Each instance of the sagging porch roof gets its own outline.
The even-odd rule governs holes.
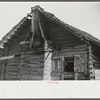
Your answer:
[[[34,6],[36,7],[32,7],[32,9],[36,9],[37,10],[45,16],[54,22],[58,24],[63,28],[64,28],[72,33],[78,37],[82,39],[86,39],[87,41],[92,43],[98,46],[100,46],[100,40],[96,38],[90,34],[81,30],[78,29],[68,24],[67,24],[56,17],[55,16],[55,15],[50,13],[46,11],[43,10],[45,9],[43,9],[39,6]],[[2,46],[6,43],[8,42],[8,41],[12,36],[13,35],[18,31],[18,29],[28,21],[31,20],[27,17],[25,17],[16,25],[4,36],[0,42],[0,46]]]

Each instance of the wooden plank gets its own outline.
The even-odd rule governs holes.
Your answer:
[[[75,78],[78,79],[77,73],[78,75],[78,73],[82,73],[87,74],[87,55],[85,54],[86,55],[81,54],[81,55],[78,56],[78,55],[75,56],[74,61],[74,66],[75,76],[76,74]],[[77,77],[76,78],[76,76],[77,76]]]

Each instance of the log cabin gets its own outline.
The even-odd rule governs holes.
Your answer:
[[[59,19],[53,14],[46,11],[42,8],[40,6],[36,6],[31,8],[31,13],[26,16],[5,35],[0,42],[0,47],[1,45],[0,52],[0,80],[99,80],[100,78],[100,52],[99,54],[100,48],[100,40],[87,33],[76,28],[70,25],[65,23]]]

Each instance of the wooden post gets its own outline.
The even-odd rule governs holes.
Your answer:
[[[5,80],[6,68],[7,60],[8,59],[2,61],[2,70],[1,79],[4,80]],[[5,48],[5,49],[2,56],[7,56],[8,54],[8,49],[9,51],[8,44]]]
[[[35,22],[34,24],[35,16],[33,12],[32,10],[32,18],[31,25],[32,23],[31,28],[32,36],[30,44],[30,46],[31,48],[34,40],[35,30],[35,24],[34,26]]]
[[[52,61],[51,56],[52,58],[52,50],[49,49],[48,46],[47,42],[45,40],[45,52],[46,50],[45,54],[44,54],[46,59],[44,59],[44,69],[43,80],[51,80],[51,74],[50,76],[52,69]]]
[[[64,57],[63,55],[61,60],[62,60],[61,64],[62,63],[61,67],[62,66],[61,78],[61,80],[64,80],[64,60],[65,62]]]
[[[4,79],[5,75],[4,77],[5,71],[5,64],[2,64],[2,70],[0,78],[0,80],[4,80]]]

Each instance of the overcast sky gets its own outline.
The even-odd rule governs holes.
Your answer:
[[[0,39],[9,31],[10,31],[12,27],[16,25],[21,19],[29,13],[31,12],[31,7],[33,7],[37,5],[41,5],[40,6],[45,9],[44,10],[54,14],[57,17],[68,24],[69,24],[75,27],[87,32],[91,34],[99,39],[100,39],[100,3],[95,3],[97,2],[91,3],[87,2],[89,3],[73,2],[72,3],[66,2],[4,2],[0,2]]]

